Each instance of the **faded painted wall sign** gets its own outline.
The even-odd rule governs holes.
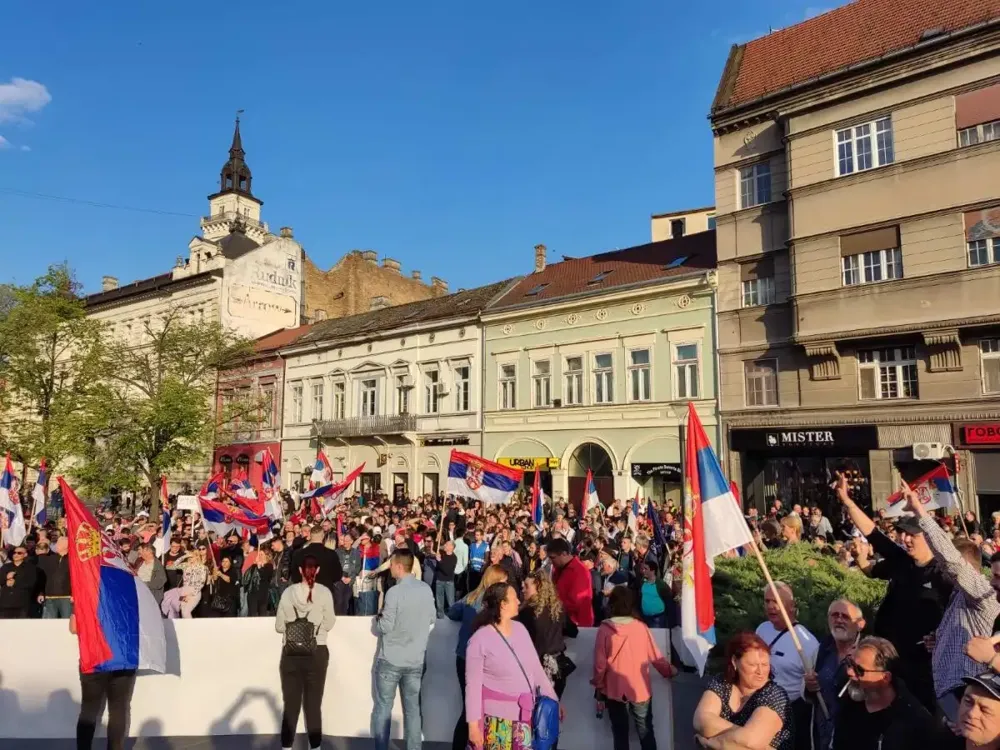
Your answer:
[[[273,323],[275,327],[291,327],[297,324],[297,303],[294,297],[275,293],[264,289],[237,284],[233,284],[229,288],[227,311],[231,317]]]

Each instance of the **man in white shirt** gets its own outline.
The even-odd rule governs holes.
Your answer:
[[[782,616],[778,603],[770,586],[764,589],[764,603],[767,620],[756,629],[756,633],[768,644],[771,656],[770,662],[775,682],[786,691],[791,702],[796,726],[796,737],[809,738],[810,704],[803,700],[805,668]],[[797,622],[794,595],[790,585],[776,580],[775,587],[781,596],[781,600],[793,624],[811,671],[814,667],[820,643],[807,628]]]

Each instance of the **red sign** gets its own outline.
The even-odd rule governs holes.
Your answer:
[[[961,433],[963,443],[967,445],[1000,445],[1000,423],[983,423],[979,424],[967,424],[962,426]]]

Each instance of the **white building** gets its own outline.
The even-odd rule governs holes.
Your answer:
[[[359,315],[320,322],[280,355],[286,359],[282,464],[282,473],[288,485],[306,482],[319,449],[325,450],[338,480],[362,463],[366,465],[357,489],[368,496],[379,490],[392,497],[432,494],[445,489],[451,448],[481,454],[481,406],[482,340],[479,313],[510,284],[501,282],[447,296],[391,307],[381,307]],[[373,308],[383,303],[378,299],[372,299]]]
[[[84,298],[90,315],[108,323],[114,334],[138,341],[145,323],[171,309],[179,309],[192,320],[214,319],[244,335],[256,338],[276,330],[299,325],[302,315],[302,248],[293,238],[290,228],[284,228],[275,236],[261,219],[261,202],[251,191],[252,173],[245,163],[238,118],[228,159],[221,170],[219,191],[209,196],[209,215],[201,219],[202,234],[189,241],[187,257],[178,256],[174,267],[165,273],[121,286],[115,276],[103,277],[102,291]]]

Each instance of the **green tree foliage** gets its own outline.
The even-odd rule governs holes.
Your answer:
[[[773,579],[786,582],[793,589],[798,610],[798,620],[818,637],[828,632],[826,614],[830,603],[837,598],[845,597],[861,606],[869,623],[873,621],[874,613],[885,594],[886,585],[882,581],[870,579],[860,572],[845,569],[831,556],[822,554],[807,544],[796,544],[781,550],[765,551],[764,555]],[[734,633],[744,630],[753,631],[765,618],[763,608],[763,593],[766,581],[755,556],[750,555],[743,558],[717,558],[713,586],[716,615],[717,641],[721,647]]]
[[[252,352],[252,342],[224,329],[217,321],[186,321],[181,311],[175,310],[146,322],[139,341],[107,340],[103,352],[103,378],[95,387],[88,402],[87,417],[92,439],[88,442],[77,475],[83,485],[93,491],[105,492],[112,487],[149,490],[156,511],[158,479],[188,465],[206,462],[216,429],[214,401],[217,371],[237,365]],[[244,423],[254,415],[241,415]]]
[[[27,286],[6,286],[0,296],[0,428],[0,448],[8,451],[24,465],[36,465],[45,457],[53,476],[61,463],[78,451],[85,436],[81,420],[82,409],[101,374],[101,323],[86,316],[79,285],[67,265],[52,265],[46,273]]]

